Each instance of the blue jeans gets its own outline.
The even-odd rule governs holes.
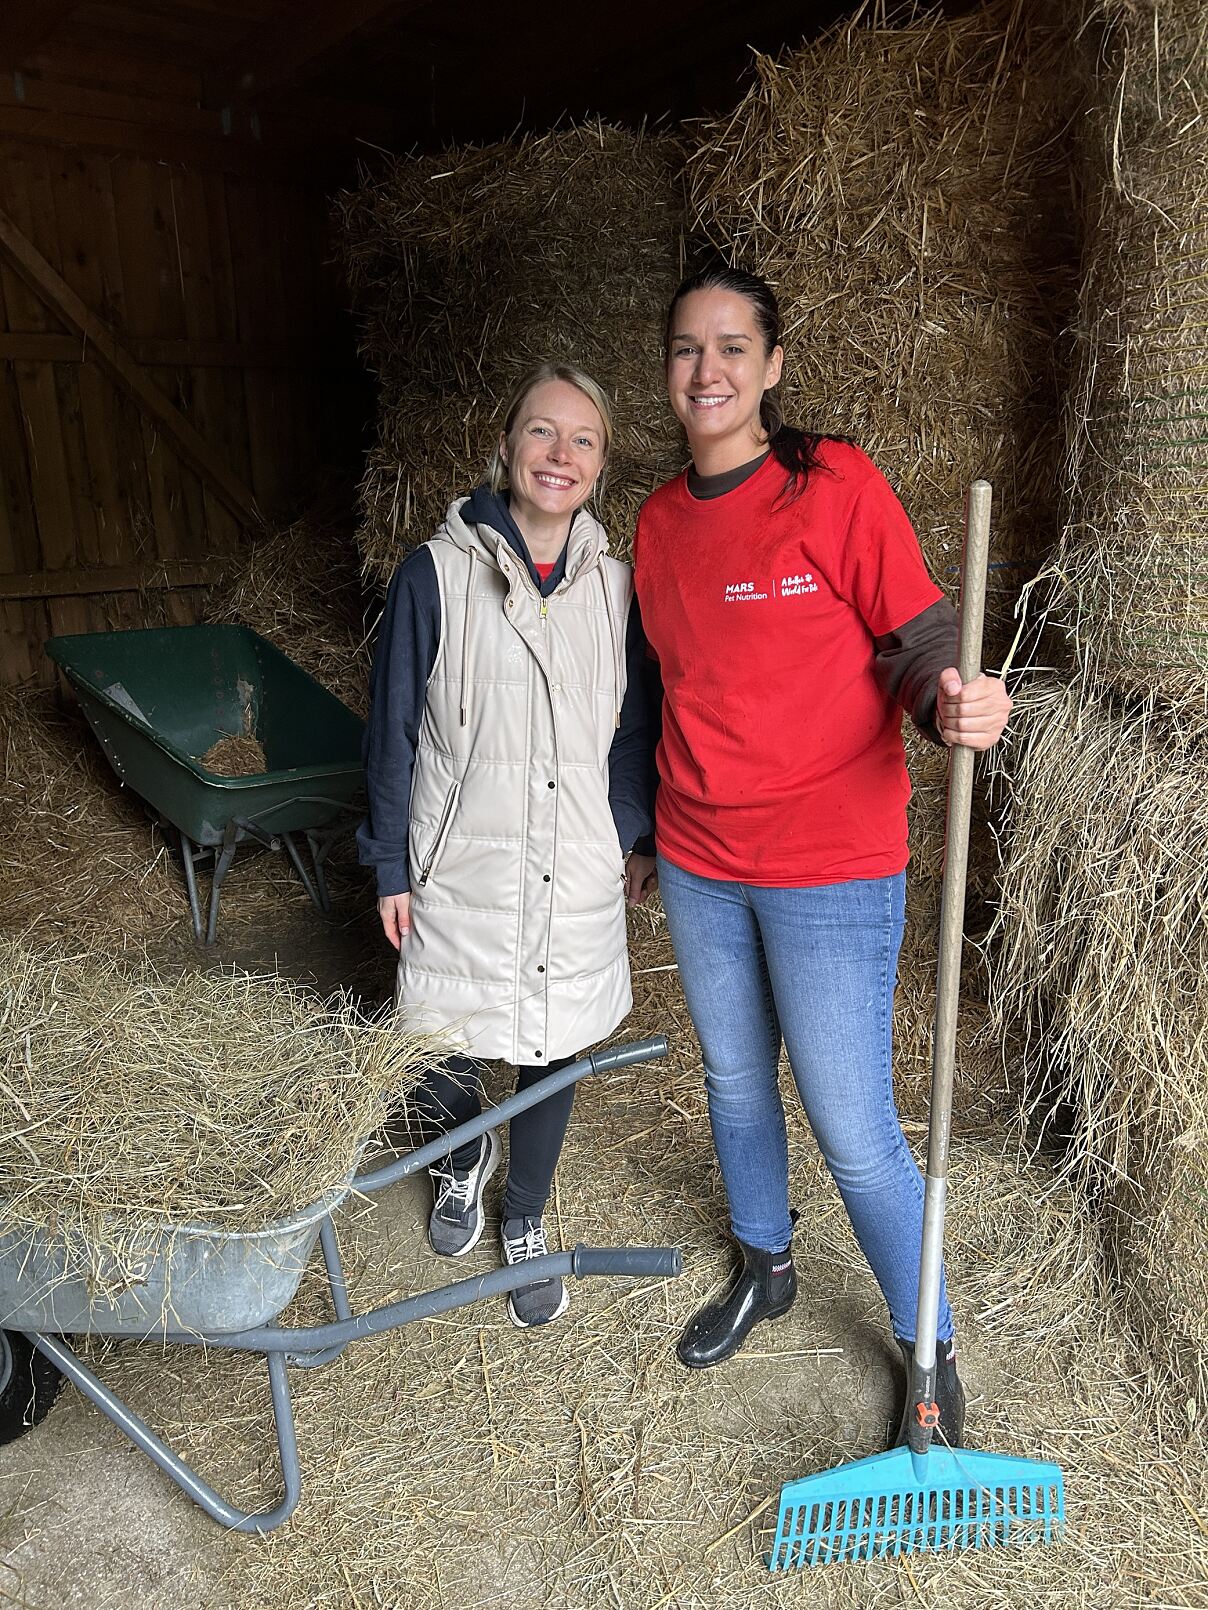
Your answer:
[[[660,887],[689,1010],[702,1046],[710,1120],[736,1238],[766,1251],[781,1251],[790,1241],[787,1135],[777,1075],[782,1036],[804,1110],[848,1213],[855,1235],[885,1297],[896,1337],[915,1338],[923,1199],[923,1181],[902,1132],[892,1089],[892,1004],[904,919],[905,874],[805,888],[768,888],[696,876],[658,857]],[[952,1311],[941,1288],[938,1335],[945,1340],[953,1335]]]

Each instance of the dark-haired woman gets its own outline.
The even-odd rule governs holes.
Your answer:
[[[785,1122],[776,1073],[783,1040],[805,1112],[885,1300],[907,1364],[915,1334],[923,1187],[896,1114],[891,1077],[892,1002],[903,923],[909,787],[900,729],[902,708],[936,741],[986,749],[999,738],[1011,706],[1001,682],[982,676],[965,685],[956,670],[956,615],[929,576],[908,518],[882,475],[856,446],[785,427],[774,395],[784,360],[775,295],[758,277],[722,267],[685,280],[671,304],[666,331],[666,378],[671,405],[686,433],[693,463],[643,505],[635,538],[635,574],[644,627],[660,666],[664,695],[657,822],[658,876],[687,1002],[702,1046],[710,1119],[742,1261],[727,1292],[692,1317],[678,1344],[683,1363],[701,1369],[732,1356],[754,1323],[786,1312],[795,1297]],[[951,1308],[941,1292],[937,1389],[943,1436],[959,1444],[964,1417]]]

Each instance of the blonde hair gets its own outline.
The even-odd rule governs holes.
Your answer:
[[[534,366],[511,394],[505,413],[501,433],[504,439],[509,438],[521,408],[528,397],[537,387],[551,381],[561,380],[575,387],[596,407],[603,425],[602,461],[601,468],[588,499],[602,495],[613,432],[612,409],[607,395],[598,382],[574,364],[547,361]],[[507,468],[497,439],[488,464],[488,483],[492,492],[500,492],[508,486]]]

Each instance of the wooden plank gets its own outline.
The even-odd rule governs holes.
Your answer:
[[[0,567],[17,569],[32,568],[40,564],[41,558],[28,459],[28,450],[15,374],[10,370],[0,373],[0,543]]]
[[[265,189],[228,176],[225,187],[229,246],[240,337],[271,340],[279,336],[282,310],[274,291],[271,232],[265,228]],[[250,368],[243,373],[250,465],[250,482],[263,506],[268,507],[278,492],[276,400],[269,371]]]
[[[101,397],[84,379],[86,365],[56,365],[56,378],[66,458],[69,464],[80,557],[100,564],[121,557],[122,528],[126,523],[111,466],[118,448],[109,411],[96,406]],[[111,316],[119,300],[107,280],[103,248],[103,208],[98,192],[97,160],[86,153],[55,153],[51,179],[64,280],[88,306]],[[80,351],[86,351],[86,341],[79,340]]]
[[[18,226],[32,239],[36,230],[44,237],[47,225],[54,228],[56,217],[50,195],[46,148],[8,143],[0,148],[0,194]],[[64,323],[17,271],[1,252],[0,265],[9,330],[16,332],[64,332]],[[57,239],[50,242],[40,241],[53,262],[58,260]]]
[[[126,343],[132,359],[141,365],[217,369],[261,368],[358,371],[360,367],[353,356],[321,347],[312,350],[304,345],[207,341],[151,337],[128,337]],[[86,338],[67,334],[11,332],[0,330],[0,361],[37,361],[63,363],[87,363],[93,360]]]
[[[15,362],[57,362],[84,363],[88,357],[86,340],[78,335],[47,333],[3,332],[0,336],[0,361]]]
[[[39,600],[16,600],[0,603],[0,680],[7,684],[34,680],[43,686],[50,686],[55,676],[53,664],[44,654],[43,645],[50,632],[48,615],[45,604]]]
[[[79,10],[79,0],[38,0],[38,4],[15,4],[10,0],[0,17],[0,67],[20,68],[32,54],[46,43],[56,32],[60,32],[73,11]]]
[[[168,434],[190,464],[213,483],[234,515],[250,522],[257,520],[256,504],[249,490],[232,475],[191,424],[169,403],[103,321],[91,311],[35,249],[6,213],[0,211],[0,247],[64,320],[87,335],[100,360],[140,402],[147,417]]]
[[[15,371],[26,435],[28,459],[42,564],[49,569],[71,566],[77,555],[73,514],[54,366],[17,364]]]
[[[26,443],[32,505],[37,526],[41,566],[59,568],[72,564],[78,555],[74,501],[55,369],[52,365],[18,363],[14,371]],[[20,188],[11,193],[11,203],[20,222],[21,237],[52,274],[61,258],[48,150],[35,148],[23,153],[16,175],[10,167],[7,178],[19,177]],[[53,311],[34,307],[27,298],[20,310],[22,318],[40,319],[44,325],[59,322]],[[16,286],[6,285],[6,298],[11,306],[16,303]]]
[[[44,599],[180,588],[212,586],[222,574],[222,564],[211,560],[191,560],[76,569],[54,572],[34,572],[0,575],[0,599]]]
[[[99,563],[105,558],[101,548],[97,506],[98,498],[85,436],[79,385],[81,370],[78,366],[55,366],[49,368],[58,402],[59,427],[67,478],[65,492],[71,503],[76,552],[84,562]]]
[[[130,55],[84,48],[71,38],[69,29],[66,35],[52,40],[28,58],[27,65],[30,71],[74,83],[97,86],[154,98],[167,98],[195,104],[200,100],[202,83],[200,70],[177,63],[148,63]]]
[[[203,175],[181,173],[177,202],[185,253],[185,315],[190,347],[218,339],[221,316],[213,269],[214,250],[210,235],[210,218]],[[223,375],[208,367],[189,368],[195,424],[202,436],[219,450],[225,463],[233,463],[228,437],[228,389]],[[233,552],[239,545],[240,531],[232,516],[208,488],[200,486],[202,530],[199,535],[208,551]]]
[[[325,139],[346,143],[361,140],[387,147],[393,145],[399,118],[392,109],[321,97],[295,95],[277,99],[261,109],[241,102],[206,107],[194,101],[165,99],[161,87],[146,94],[83,84],[59,78],[23,74],[19,80],[0,76],[0,107],[105,120],[207,139],[236,139],[242,142],[266,143],[271,147],[315,144],[316,130],[322,130]]]
[[[20,107],[0,106],[0,135],[38,143],[141,155],[151,160],[254,176],[269,176],[324,191],[343,181],[354,171],[359,152],[354,143],[326,139],[321,125],[313,126],[302,138],[275,137],[270,125],[258,140],[237,135],[211,138],[115,119],[80,116]]]
[[[329,0],[307,0],[307,4],[294,4],[284,13],[272,17],[250,30],[244,39],[223,59],[215,63],[204,78],[205,98],[212,102],[233,95],[260,95],[289,84],[300,85],[317,71],[319,60],[389,10],[395,20],[421,7],[428,0],[344,0],[337,6]]]

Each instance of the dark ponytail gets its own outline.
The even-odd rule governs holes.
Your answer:
[[[781,343],[781,320],[776,296],[768,283],[757,275],[719,262],[692,274],[680,284],[669,305],[665,330],[665,353],[669,359],[672,327],[676,309],[683,298],[697,291],[722,290],[743,296],[750,303],[766,357]],[[802,431],[785,423],[775,387],[763,392],[760,407],[760,421],[767,434],[770,452],[787,472],[784,494],[786,502],[794,501],[804,489],[811,471],[826,468],[817,451],[822,441],[846,439]]]

